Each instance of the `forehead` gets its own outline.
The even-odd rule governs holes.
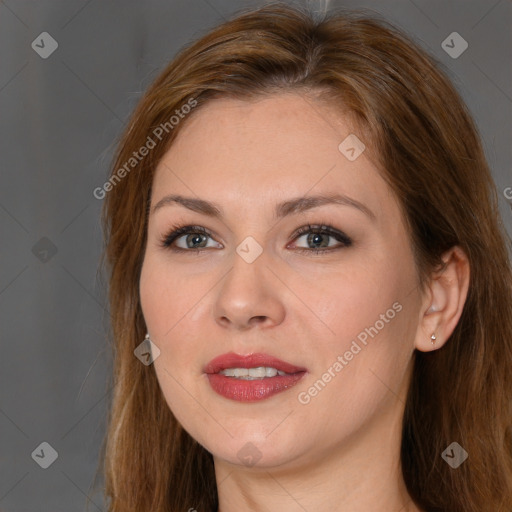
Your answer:
[[[382,209],[389,200],[391,193],[378,171],[363,151],[356,160],[350,160],[340,147],[347,138],[350,142],[355,134],[364,144],[364,137],[339,111],[329,110],[327,106],[301,94],[288,93],[268,96],[256,100],[216,99],[207,103],[187,119],[170,148],[161,160],[156,171],[153,185],[154,199],[171,192],[196,195],[218,202],[240,206],[260,206],[268,200],[268,205],[288,196],[293,197],[310,193],[347,193],[360,201],[373,204],[376,210]]]
[[[242,168],[250,169],[256,165],[274,168],[284,161],[289,165],[294,162],[299,169],[313,160],[318,160],[321,153],[325,157],[337,157],[340,136],[351,131],[346,120],[339,115],[335,115],[324,107],[303,95],[289,93],[271,95],[248,101],[233,99],[216,99],[205,104],[186,121],[171,149],[171,154],[181,152],[180,161],[185,157],[189,163],[212,156],[222,157],[222,162],[240,163]],[[191,152],[192,147],[196,150]]]

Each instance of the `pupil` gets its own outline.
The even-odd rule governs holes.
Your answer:
[[[326,243],[322,243],[322,240],[323,234],[319,233],[314,233],[309,236],[309,242],[315,244],[315,245],[319,243],[321,244],[321,247],[325,247],[329,245]]]
[[[201,237],[204,235],[199,234],[195,233],[197,234],[189,235],[188,240],[191,241],[192,241],[193,246],[195,243],[200,244],[201,242]],[[201,245],[203,247],[204,245],[205,244]]]

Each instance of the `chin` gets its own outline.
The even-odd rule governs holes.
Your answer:
[[[283,431],[283,436],[275,436],[274,433],[268,435],[265,428],[265,433],[254,432],[254,424],[247,428],[251,430],[245,435],[241,433],[234,438],[227,441],[214,442],[210,439],[208,443],[204,445],[209,452],[216,458],[231,464],[248,468],[261,469],[269,469],[278,467],[286,464],[294,460],[302,454],[297,450],[300,445],[288,431]]]

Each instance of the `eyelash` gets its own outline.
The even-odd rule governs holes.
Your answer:
[[[315,248],[297,248],[294,250],[304,253],[325,253],[344,248],[350,247],[353,242],[346,234],[326,224],[316,225],[309,224],[296,230],[293,236],[293,240],[307,233],[329,235],[336,239],[342,245],[334,247],[321,249]],[[212,233],[202,226],[188,225],[173,225],[170,232],[161,239],[161,247],[177,252],[196,252],[198,254],[209,248],[198,249],[191,248],[187,249],[172,247],[173,242],[181,236],[185,234],[201,234],[212,238]]]

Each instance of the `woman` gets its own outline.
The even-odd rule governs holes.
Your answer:
[[[319,22],[300,10],[279,3],[246,13],[218,27],[181,52],[158,77],[139,104],[122,139],[106,190],[104,217],[115,350],[115,386],[106,449],[106,489],[112,512],[274,510],[509,512],[512,508],[512,374],[512,276],[494,186],[474,123],[454,87],[425,52],[389,25],[357,13],[334,13]]]

